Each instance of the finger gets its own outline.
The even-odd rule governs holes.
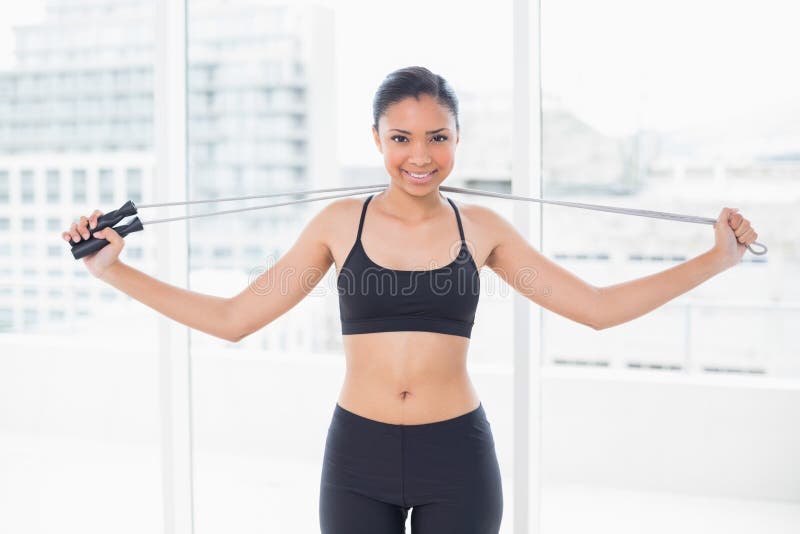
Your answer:
[[[752,237],[751,234],[755,234],[754,230],[752,228],[748,228],[742,235],[738,236],[737,237],[739,242],[743,243],[745,242]]]
[[[729,220],[731,209],[726,207],[721,210],[716,222],[719,223],[727,223]],[[716,227],[717,225],[715,222],[714,226]]]
[[[102,211],[96,209],[91,215],[89,219],[89,225],[90,229],[94,229],[97,225],[97,221],[98,217],[103,215]]]
[[[116,243],[122,239],[113,227],[108,227],[93,233],[93,237],[105,239],[111,243]]]
[[[88,219],[86,216],[81,216],[78,225],[78,230],[85,240],[89,238],[89,233],[87,229]]]
[[[732,213],[729,220],[729,224],[731,228],[735,231],[739,229],[745,220],[741,214],[737,213]]]
[[[74,222],[71,226],[69,232],[73,242],[77,242],[81,240],[81,236],[78,232],[77,225],[78,224]]]
[[[749,221],[745,219],[734,232],[734,233],[737,237],[741,237],[743,235],[749,230],[751,229],[750,223]]]

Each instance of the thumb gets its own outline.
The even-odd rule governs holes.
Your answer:
[[[727,223],[732,215],[737,212],[739,208],[732,208],[724,207],[717,218],[717,222]],[[715,226],[717,226],[715,222]]]
[[[98,238],[105,239],[113,244],[116,243],[122,239],[113,227],[108,227],[92,234],[94,238]]]

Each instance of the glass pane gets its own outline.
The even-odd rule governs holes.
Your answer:
[[[669,2],[559,0],[542,2],[543,174],[545,198],[717,218],[724,207],[738,207],[770,251],[762,256],[746,251],[740,263],[638,316],[621,319],[599,332],[561,315],[545,311],[543,341],[547,372],[557,378],[545,401],[544,461],[548,467],[545,524],[557,532],[627,532],[653,530],[692,532],[708,531],[708,518],[717,516],[713,507],[683,516],[680,502],[637,495],[635,503],[620,494],[566,491],[567,484],[725,496],[750,494],[748,486],[776,495],[785,469],[765,467],[757,484],[745,473],[757,456],[774,453],[765,421],[789,419],[788,413],[765,407],[772,391],[800,376],[797,336],[789,333],[800,317],[800,291],[797,249],[800,159],[800,75],[792,67],[800,42],[796,26],[800,11],[791,0],[770,0],[757,4],[706,0]],[[682,267],[716,245],[713,226],[549,205],[544,207],[544,254],[583,280],[606,289],[607,302],[620,303],[618,290],[627,282]],[[625,296],[643,305],[668,289],[663,284]],[[747,441],[746,436],[757,435],[771,446],[764,450],[720,443]],[[729,421],[725,415],[738,397],[751,406]],[[713,530],[739,532],[740,525],[719,520]],[[562,501],[565,509],[585,508],[587,514],[558,514]],[[775,457],[785,445],[775,433]],[[602,512],[591,503],[604,502]],[[658,524],[644,518],[659,517]]]
[[[734,349],[717,343],[695,351],[693,331],[713,340],[701,315],[725,320],[726,309],[735,304],[737,317],[756,319],[765,305],[782,307],[781,316],[795,316],[800,286],[780,273],[798,261],[787,249],[791,240],[785,229],[796,207],[800,182],[791,179],[799,170],[798,141],[800,109],[794,96],[800,86],[800,76],[782,66],[798,40],[787,22],[795,12],[792,2],[774,0],[766,3],[753,20],[745,7],[711,2],[669,4],[616,1],[602,6],[573,0],[543,5],[544,190],[550,198],[702,216],[716,219],[723,206],[739,207],[770,249],[766,256],[746,252],[740,265],[649,313],[611,330],[598,333],[547,313],[547,362],[554,364],[699,372],[755,373],[779,377],[800,377],[800,369],[787,347],[763,343],[763,331],[743,332]],[[596,285],[608,285],[673,267],[714,247],[714,231],[711,226],[561,207],[546,207],[546,252],[563,266]],[[742,25],[754,25],[764,35],[755,42],[739,39]],[[576,22],[572,13],[593,13],[592,21]],[[590,48],[577,45],[591,41],[602,30],[604,37]],[[724,8],[725,21],[719,21],[715,6]],[[670,38],[677,27],[682,32],[680,40]]]
[[[144,197],[153,189],[152,164],[153,21],[151,0],[42,0],[27,2],[3,2],[0,8],[0,481],[0,531],[35,533],[60,532],[159,532],[162,527],[162,515],[156,348],[157,315],[131,298],[90,275],[82,259],[76,262],[61,235],[74,221],[96,209],[106,212],[117,209],[125,194],[125,181],[97,182],[104,168],[120,177],[122,167],[141,167]],[[135,268],[152,272],[155,259],[150,255],[133,261],[123,249],[121,259]],[[130,235],[129,244],[152,244],[153,234]],[[125,106],[130,100],[147,103],[137,110]]]
[[[511,1],[507,0],[486,7],[451,1],[431,3],[414,0],[399,6],[376,2],[331,0],[314,7],[264,3],[189,1],[189,125],[191,198],[208,198],[387,183],[390,179],[371,134],[373,94],[385,76],[395,69],[420,64],[448,79],[459,97],[461,136],[455,166],[445,185],[510,192]],[[193,364],[196,526],[202,532],[318,531],[319,486],[326,435],[346,370],[336,283],[337,265],[330,269],[310,294],[271,323],[234,344],[194,331],[191,345]],[[194,290],[227,297],[237,294],[286,254],[310,219],[333,200],[328,200],[191,220],[191,283]],[[487,267],[481,270],[481,296],[469,347],[468,370],[491,422],[503,479],[505,510],[502,532],[511,532],[512,504],[511,292]],[[488,197],[446,193],[456,203],[485,205],[501,212],[506,206]],[[474,221],[465,220],[466,239],[478,248],[479,266],[485,261],[486,244],[477,240]],[[341,263],[355,239],[358,222],[355,218],[334,257]],[[262,199],[240,204],[244,208],[290,199]],[[474,27],[485,27],[482,38],[476,39]],[[196,208],[197,213],[217,208]]]

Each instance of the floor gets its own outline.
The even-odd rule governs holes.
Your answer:
[[[160,461],[157,448],[63,438],[56,440],[0,432],[0,532],[23,534],[58,532],[87,534],[113,532],[120,534],[162,531]],[[642,534],[723,534],[800,534],[800,502],[758,501],[699,497],[576,486],[546,486],[542,494],[541,534]],[[239,534],[273,532],[319,532],[317,510],[319,465],[283,459],[266,460],[196,450],[194,478],[194,534],[233,532]],[[504,479],[505,506],[501,534],[513,534],[513,504],[510,493],[514,480]]]

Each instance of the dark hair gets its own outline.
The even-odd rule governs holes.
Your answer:
[[[375,94],[373,102],[373,110],[374,128],[378,129],[379,118],[385,113],[389,106],[408,97],[415,97],[418,101],[421,94],[426,94],[436,99],[442,105],[448,108],[455,117],[456,130],[459,131],[458,108],[458,99],[448,82],[442,77],[421,66],[412,66],[392,71],[383,81]]]

